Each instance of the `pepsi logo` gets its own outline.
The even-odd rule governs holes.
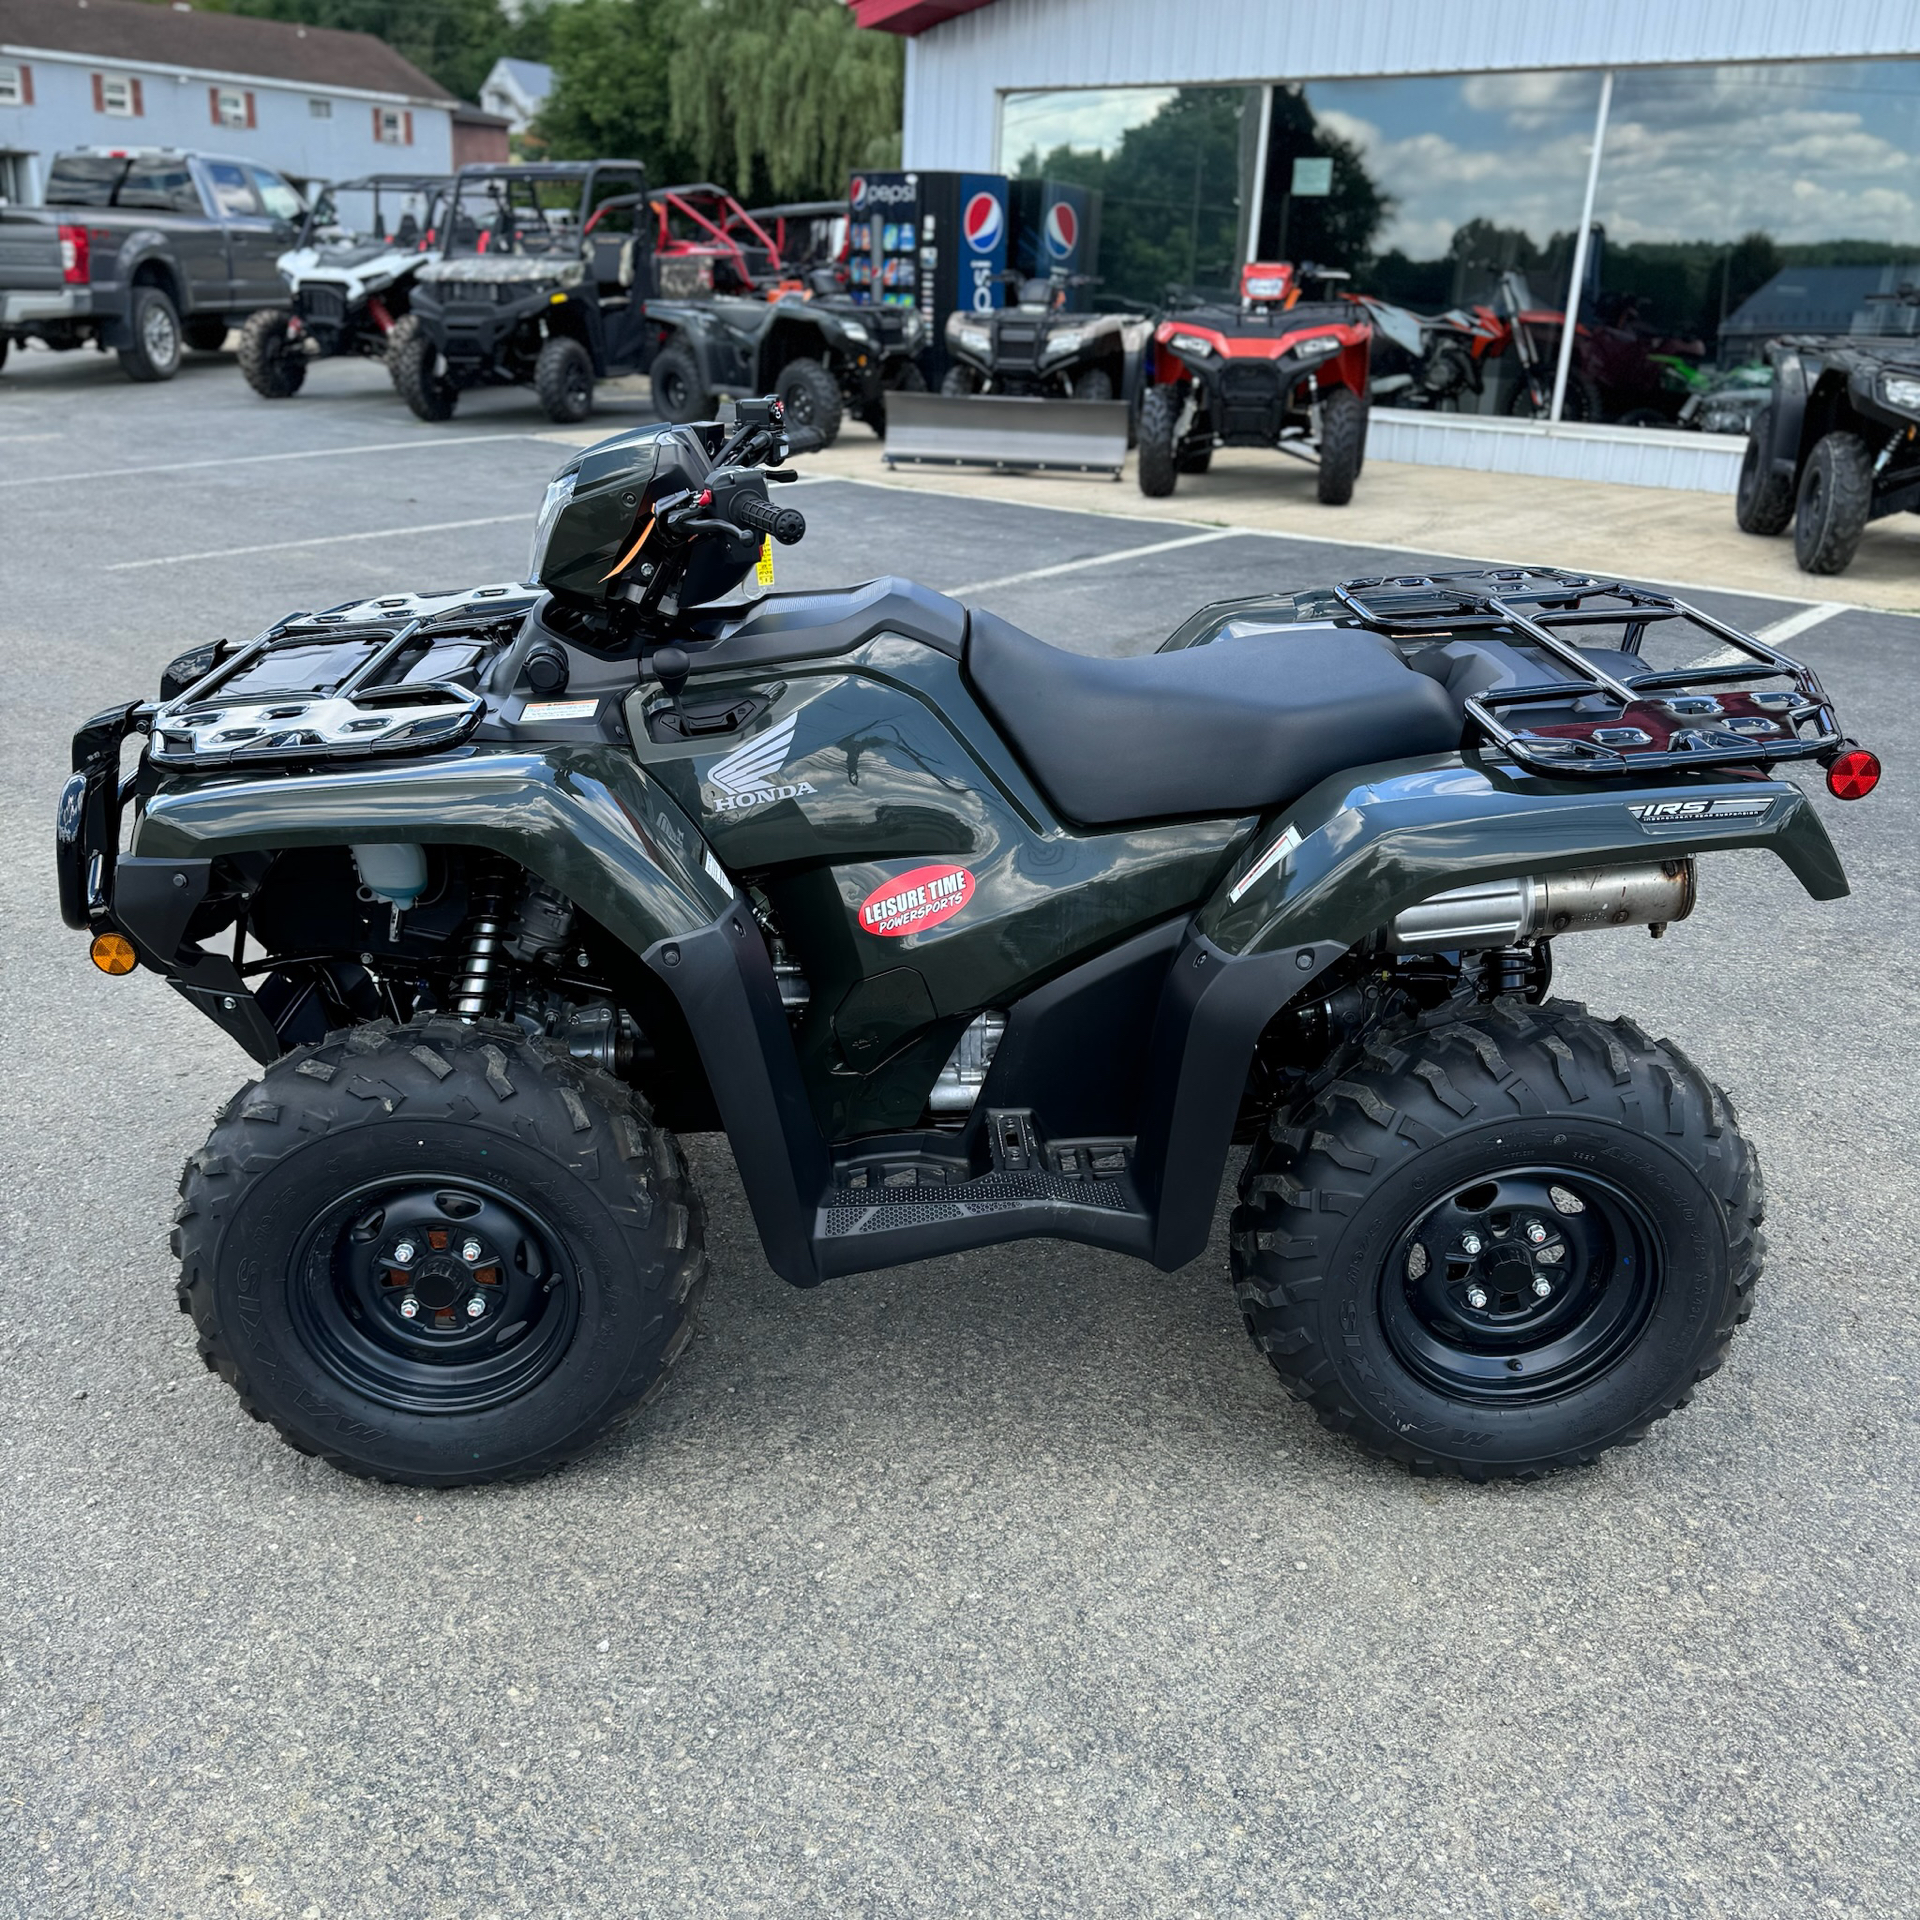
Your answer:
[[[851,179],[849,197],[851,209],[857,212],[865,208],[868,200],[868,185],[864,176],[855,175]]]
[[[1070,258],[1077,243],[1078,233],[1077,215],[1070,204],[1056,201],[1047,211],[1045,218],[1045,238],[1050,252],[1056,257],[1063,260]]]
[[[990,191],[982,190],[969,198],[963,213],[962,225],[967,242],[974,251],[984,253],[992,251],[999,244],[1004,228],[1004,214],[999,198]]]

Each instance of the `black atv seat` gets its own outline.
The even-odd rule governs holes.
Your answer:
[[[985,707],[1058,812],[1079,825],[1102,826],[1160,818],[1256,813],[1292,800],[1343,767],[1455,749],[1462,735],[1461,709],[1440,683],[1407,667],[1387,640],[1365,631],[1324,629],[1256,636],[1132,658],[1092,658],[1052,647],[989,612],[973,610],[963,665]]]

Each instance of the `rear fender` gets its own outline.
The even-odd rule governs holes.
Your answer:
[[[1156,1212],[1153,1260],[1169,1271],[1203,1251],[1255,1045],[1268,1021],[1354,946],[1423,898],[1485,880],[1757,847],[1776,852],[1814,899],[1842,898],[1849,890],[1839,859],[1806,794],[1786,782],[1738,780],[1605,788],[1524,778],[1454,753],[1360,768],[1325,780],[1251,844],[1194,919],[1168,975],[1154,1022],[1137,1165]],[[1643,819],[1633,808],[1664,810]]]

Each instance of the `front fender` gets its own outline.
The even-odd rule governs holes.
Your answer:
[[[1351,770],[1319,783],[1243,855],[1198,915],[1197,931],[1225,953],[1244,955],[1329,945],[1340,952],[1387,924],[1403,909],[1440,892],[1496,878],[1630,863],[1738,848],[1764,847],[1779,855],[1814,899],[1837,899],[1849,892],[1841,862],[1803,790],[1784,781],[1727,779],[1638,786],[1545,780],[1453,753]]]
[[[663,939],[685,936],[711,924],[734,896],[705,868],[706,846],[698,830],[661,787],[618,749],[601,745],[568,745],[536,751],[475,749],[444,757],[361,770],[201,782],[151,797],[134,830],[131,853],[143,859],[201,860],[245,851],[366,843],[456,844],[488,848],[513,860],[556,888],[640,955]]]

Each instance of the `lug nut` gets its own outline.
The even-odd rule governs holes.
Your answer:
[[[461,1252],[463,1260],[469,1264],[477,1264],[481,1259],[484,1252],[479,1239],[470,1237],[462,1245]]]
[[[400,1302],[399,1309],[401,1316],[411,1321],[418,1316],[420,1309],[419,1303],[416,1297],[409,1293]]]
[[[1470,1232],[1463,1236],[1461,1243],[1462,1250],[1468,1257],[1477,1256],[1482,1250],[1483,1242],[1478,1234]]]
[[[1524,1229],[1526,1239],[1535,1246],[1543,1244],[1548,1236],[1548,1231],[1544,1224],[1537,1220],[1529,1220]]]
[[[1544,1275],[1537,1275],[1532,1282],[1532,1291],[1538,1297],[1543,1299],[1549,1296],[1552,1290],[1551,1281]]]
[[[416,1256],[417,1248],[413,1241],[403,1239],[394,1249],[392,1258],[395,1263],[401,1265],[410,1264]]]
[[[476,1319],[482,1316],[486,1310],[486,1302],[483,1296],[477,1293],[470,1297],[466,1305],[466,1312],[469,1319]]]
[[[1472,1286],[1467,1289],[1466,1297],[1469,1306],[1476,1310],[1484,1310],[1488,1304],[1488,1295],[1483,1289],[1477,1286]]]

